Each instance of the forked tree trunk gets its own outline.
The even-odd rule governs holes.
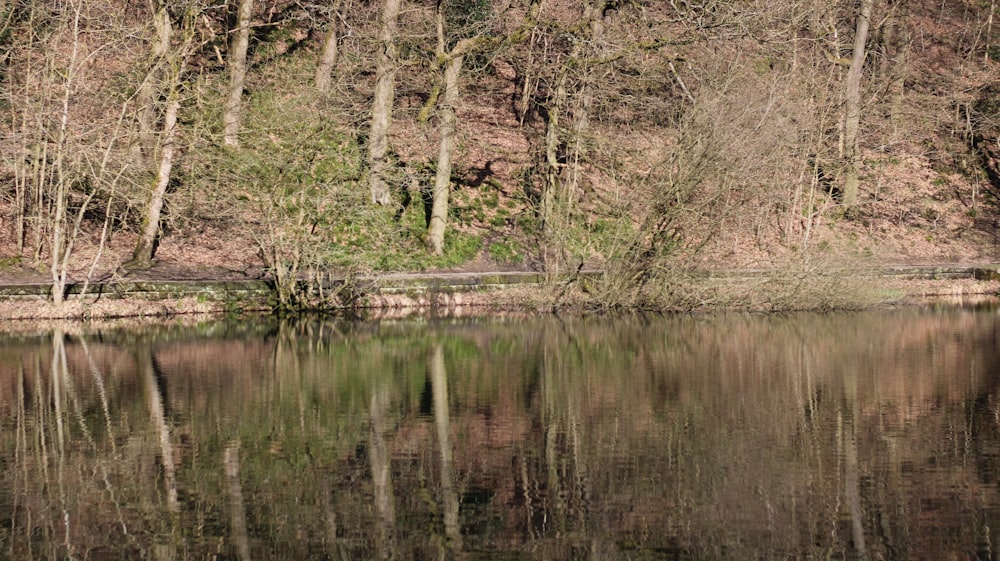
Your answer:
[[[853,206],[857,201],[859,189],[859,170],[861,162],[859,150],[859,140],[861,109],[860,83],[866,55],[866,46],[872,9],[873,0],[862,0],[858,17],[851,64],[846,81],[844,143],[844,154],[846,167],[842,203],[846,207]]]
[[[905,84],[908,71],[909,54],[912,42],[912,34],[907,14],[908,6],[905,0],[891,0],[886,7],[888,11],[883,24],[883,50],[881,58],[881,79],[888,84],[888,93],[891,97],[890,102],[890,120],[892,124],[892,134],[896,137],[902,117],[902,105],[905,93]]]
[[[318,91],[322,93],[329,93],[332,82],[332,72],[339,56],[339,34],[338,21],[342,0],[337,0],[333,5],[327,34],[322,51],[317,64],[315,79],[315,84]]]
[[[387,205],[391,203],[391,193],[385,177],[389,150],[388,134],[391,127],[394,98],[394,84],[397,60],[396,36],[398,15],[400,10],[401,0],[383,0],[378,36],[379,44],[376,60],[376,79],[368,144],[369,184],[371,200],[377,205]]]
[[[230,81],[228,98],[224,110],[224,142],[226,146],[238,147],[239,143],[240,119],[243,93],[247,68],[247,55],[250,31],[250,25],[253,9],[253,0],[240,0],[237,22],[237,28],[233,34],[227,62],[230,72]]]

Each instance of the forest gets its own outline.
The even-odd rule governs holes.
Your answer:
[[[52,301],[61,302],[68,283],[161,269],[178,274],[265,276],[283,287],[317,271],[350,274],[388,271],[525,269],[564,272],[590,267],[607,270],[605,283],[590,287],[597,301],[669,307],[678,275],[709,269],[762,267],[801,271],[836,264],[990,261],[998,254],[996,197],[1000,186],[1000,88],[994,0],[230,0],[5,0],[0,3],[0,274],[6,279],[40,278],[52,284]]]

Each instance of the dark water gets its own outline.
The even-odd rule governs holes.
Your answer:
[[[1000,559],[1000,318],[996,306],[821,315],[432,321],[366,323],[253,321],[0,337],[0,559],[506,559]]]

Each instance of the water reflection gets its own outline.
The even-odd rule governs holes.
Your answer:
[[[157,559],[709,559],[752,558],[925,559],[996,559],[1000,509],[999,314],[986,307],[775,317],[733,315],[696,318],[557,319],[358,323],[328,322],[212,324],[164,328],[0,338],[0,558]]]

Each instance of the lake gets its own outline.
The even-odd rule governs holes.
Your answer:
[[[234,560],[361,559],[645,560],[665,559],[999,559],[1000,548],[1000,309],[995,302],[971,307],[944,306],[830,314],[427,319],[363,322],[258,318],[0,335],[0,559],[230,559]]]

